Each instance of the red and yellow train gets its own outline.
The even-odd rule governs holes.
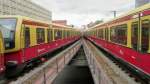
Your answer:
[[[63,46],[67,45],[76,41],[81,37],[79,36],[80,32],[77,29],[70,27],[57,24],[53,24],[50,22],[45,22],[37,20],[32,19],[27,17],[21,16],[0,16],[0,29],[2,33],[3,38],[1,37],[1,33],[0,36],[0,53],[3,53],[4,53],[4,56],[1,54],[3,56],[0,56],[0,70],[3,71],[4,71],[6,67],[6,72],[8,72],[8,76],[12,76],[22,71],[22,69],[34,62],[38,60],[39,60],[43,59],[45,54],[53,51]],[[3,50],[3,44],[1,44],[4,42],[5,54]],[[4,40],[3,42],[2,42],[2,38]]]
[[[87,38],[95,43],[99,46],[106,50],[108,52],[112,54],[117,58],[121,59],[122,60],[133,67],[140,71],[144,72],[145,74],[150,75],[150,4],[147,4],[134,10],[124,15],[107,22],[96,25],[94,27],[90,28],[86,31]]]

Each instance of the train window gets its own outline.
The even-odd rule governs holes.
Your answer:
[[[100,38],[100,28],[98,31],[98,38]]]
[[[116,36],[115,41],[116,42],[120,44],[126,45],[127,43],[127,24],[125,24],[117,26],[115,30],[115,34],[116,35],[115,38]]]
[[[93,29],[93,36],[95,36],[95,31]]]
[[[93,32],[93,37],[94,35],[94,30]]]
[[[99,32],[99,38],[103,39],[103,29],[100,29]]]
[[[11,49],[15,47],[15,34],[16,24],[17,20],[15,19],[8,18],[4,18],[2,19],[1,17],[0,22],[0,29],[2,33],[4,39],[5,49],[8,50],[6,49]]]
[[[72,31],[72,38],[74,35],[74,31]]]
[[[65,30],[65,38],[69,37],[67,35],[67,30]]]
[[[62,30],[62,38],[65,38],[65,30]]]
[[[70,37],[72,37],[72,31],[70,29]]]
[[[115,27],[111,27],[110,30],[110,40],[113,42],[115,42],[115,35],[116,37],[115,32]]]
[[[104,29],[101,29],[101,34],[100,32],[101,36],[100,34],[101,39],[102,39],[106,38],[104,36],[104,31],[105,33]]]
[[[60,30],[55,30],[55,40],[63,38],[62,37],[62,31]]]
[[[141,47],[141,51],[143,52],[147,52],[149,48],[149,41],[150,27],[149,20],[143,20],[141,25],[142,29],[142,30],[141,34],[142,32],[141,36],[142,34],[141,38],[142,36]]]
[[[38,44],[46,42],[45,41],[45,32],[43,28],[37,28],[36,30],[37,42]]]
[[[95,28],[94,34],[95,38],[97,34],[95,33],[97,33],[96,30]]]
[[[4,52],[3,48],[4,50],[3,46],[3,43],[2,34],[0,30],[0,56],[2,56],[2,53]]]
[[[24,31],[25,39],[25,48],[30,47],[30,31],[29,27],[25,27]]]
[[[48,42],[51,42],[52,40],[52,30],[51,29],[47,29],[48,33],[47,34],[47,38]]]
[[[50,40],[53,41],[53,29],[50,29]]]
[[[68,31],[64,30],[64,38],[67,38],[67,32]]]
[[[108,36],[109,32],[108,34],[108,28],[105,28],[105,40],[108,40]]]
[[[96,36],[98,39],[98,29],[96,29]]]
[[[67,31],[67,37],[70,37],[70,33],[71,32]]]
[[[132,48],[136,50],[138,50],[138,22],[133,22],[131,26],[132,27],[131,30],[131,40]]]

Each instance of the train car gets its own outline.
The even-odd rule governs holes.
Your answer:
[[[0,33],[0,80],[3,75],[4,75],[5,69],[4,56],[4,47],[2,35],[1,30]],[[1,28],[2,25],[0,25],[0,31],[2,27]],[[1,20],[0,23],[1,24]]]
[[[117,58],[123,61],[128,65],[134,67],[138,71],[143,73],[146,75],[150,76],[150,36],[150,4],[147,4],[134,10],[124,15],[107,22],[96,25],[88,30],[87,32],[86,30],[87,38],[90,40],[94,42],[108,52],[112,54]]]
[[[32,19],[27,17],[21,16],[1,16],[0,19],[1,24],[3,28],[7,30],[8,31],[2,31],[3,36],[4,40],[5,48],[5,55],[6,73],[8,77],[14,76],[22,72],[23,69],[32,65],[42,59],[43,59],[44,55],[57,49],[72,42],[76,41],[79,37],[77,34],[73,36],[67,35],[64,41],[63,37],[64,38],[62,35],[62,30],[66,30],[65,29],[68,31],[75,30],[75,29],[65,26],[54,24],[53,24],[50,22],[46,22]],[[51,28],[55,26],[54,25],[58,27],[58,29],[56,28]],[[61,33],[59,32],[60,30],[61,32]],[[76,32],[78,31],[73,31]]]

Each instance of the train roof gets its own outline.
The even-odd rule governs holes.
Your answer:
[[[71,29],[75,29],[75,28],[64,25],[53,23],[52,22],[52,26],[59,27],[61,27]]]
[[[129,11],[124,14],[120,16],[110,20],[96,25],[90,28],[93,28],[91,29],[98,27],[98,26],[106,24],[110,22],[118,19],[129,15],[134,14],[147,9],[150,9],[150,3],[146,4],[145,5],[134,9]]]
[[[34,21],[47,24],[52,24],[52,22],[50,21],[44,21],[31,18],[26,16],[16,15],[0,15],[0,18],[20,18],[21,19]]]
[[[34,19],[29,17],[18,15],[0,15],[0,18],[18,18],[23,19],[29,21],[35,21],[40,23],[54,26],[59,27],[70,29],[77,29],[72,27],[67,26],[54,23],[51,22],[53,21],[45,21]]]

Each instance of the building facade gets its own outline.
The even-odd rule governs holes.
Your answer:
[[[141,6],[145,4],[150,3],[150,0],[136,0],[135,5],[137,7]]]
[[[0,15],[20,15],[30,17],[32,18],[41,20],[46,21],[51,21],[52,19],[52,13],[49,11],[38,5],[34,3],[30,0],[0,0]]]

